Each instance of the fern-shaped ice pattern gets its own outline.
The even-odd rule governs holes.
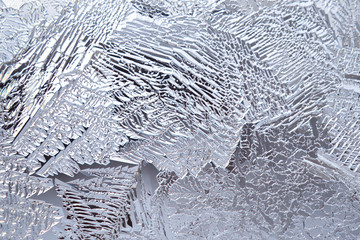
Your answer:
[[[18,1],[0,1],[0,195],[0,236],[5,239],[36,239],[57,224],[56,236],[61,239],[318,239],[330,238],[358,239],[360,235],[359,220],[359,112],[358,108],[360,71],[360,0],[342,1],[325,0],[303,1],[252,0],[238,1],[227,0],[215,1],[132,0]]]

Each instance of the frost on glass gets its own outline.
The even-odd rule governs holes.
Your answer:
[[[0,239],[339,239],[360,239],[359,173],[360,169],[360,0],[345,1],[325,0],[304,1],[248,0],[244,1],[102,0],[22,0],[16,1],[0,0]]]

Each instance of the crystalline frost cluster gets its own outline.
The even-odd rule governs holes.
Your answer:
[[[0,239],[216,239],[223,240],[252,239],[360,239],[360,0],[180,0],[0,0]]]

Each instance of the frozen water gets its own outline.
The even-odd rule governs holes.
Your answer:
[[[223,0],[183,1],[163,0],[70,0],[0,1],[0,212],[1,239],[300,239],[360,239],[359,173],[360,169],[360,84],[360,1],[310,0],[306,1],[248,0],[241,1]]]

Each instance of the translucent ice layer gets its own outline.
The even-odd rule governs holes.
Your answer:
[[[4,239],[328,239],[360,239],[359,173],[360,169],[360,0],[315,0],[311,1],[243,0],[198,0],[194,1],[152,0],[22,0],[16,1],[0,0],[0,236]]]

